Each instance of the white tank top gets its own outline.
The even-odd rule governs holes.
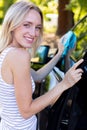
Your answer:
[[[18,107],[16,101],[14,90],[14,85],[10,84],[7,84],[3,79],[1,75],[1,73],[0,74],[0,102],[2,106],[1,119],[1,124],[0,128],[1,126],[0,130],[36,130],[37,119],[35,115],[28,119],[24,119],[21,115],[18,109]],[[0,57],[0,73],[1,71],[1,69],[3,61],[5,58],[5,57],[10,50],[15,49],[13,48],[6,48],[2,53]],[[34,93],[35,85],[35,84],[32,77],[31,78],[32,82],[32,87]]]

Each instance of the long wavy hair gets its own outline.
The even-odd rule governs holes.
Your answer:
[[[3,21],[1,30],[0,41],[0,53],[9,45],[10,45],[13,39],[12,33],[14,30],[15,29],[21,24],[24,18],[29,12],[32,8],[33,9],[35,10],[40,14],[41,18],[42,27],[40,35],[36,42],[36,44],[34,44],[34,48],[36,48],[40,43],[42,39],[43,31],[43,15],[39,7],[38,7],[32,3],[27,1],[20,1],[18,2],[17,2],[10,6],[10,7],[6,13],[6,14]]]

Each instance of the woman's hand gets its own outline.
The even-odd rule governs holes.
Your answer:
[[[82,75],[83,71],[81,68],[77,68],[83,61],[83,59],[80,60],[71,67],[66,73],[62,82],[64,83],[64,85],[66,88],[67,89],[71,87],[80,80]]]

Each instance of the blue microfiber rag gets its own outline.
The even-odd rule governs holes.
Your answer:
[[[63,51],[62,57],[66,56],[68,51],[69,51],[69,50],[74,48],[77,40],[77,38],[73,31],[69,31],[61,37],[60,41],[64,46],[64,53]]]

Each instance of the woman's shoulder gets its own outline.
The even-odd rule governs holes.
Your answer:
[[[29,53],[29,52],[22,48],[15,48],[11,50],[8,54],[7,58],[9,62],[9,63],[13,63],[16,64],[14,63],[18,64],[20,63],[23,64],[25,62],[29,62],[31,58],[30,54]]]
[[[10,57],[12,57],[16,58],[14,57],[19,58],[23,58],[28,57],[29,59],[30,55],[29,52],[26,50],[22,48],[15,48],[11,50],[9,54]]]

